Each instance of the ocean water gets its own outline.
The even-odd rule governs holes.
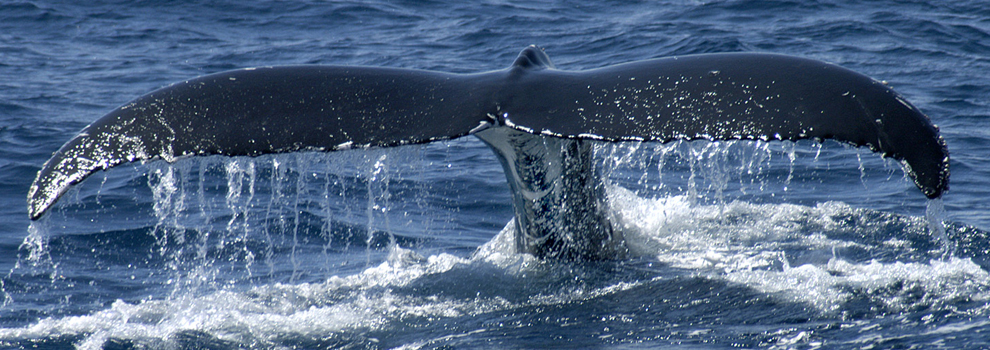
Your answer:
[[[160,349],[313,348],[427,349],[438,348],[570,348],[977,349],[990,347],[990,128],[990,7],[979,1],[561,1],[546,3],[514,1],[287,2],[233,1],[15,1],[0,4],[0,348]],[[673,55],[744,51],[783,53],[829,61],[887,82],[938,123],[952,155],[950,190],[941,200],[926,201],[897,164],[860,149],[831,142],[700,142],[595,144],[596,166],[607,178],[610,214],[628,241],[631,256],[613,261],[544,261],[513,251],[510,244],[512,212],[505,178],[493,154],[475,138],[396,148],[238,158],[212,157],[128,165],[95,175],[72,191],[41,221],[28,221],[25,196],[44,160],[86,125],[125,102],[169,83],[222,70],[266,65],[321,64],[403,67],[464,73],[503,69],[530,43],[542,46],[559,68],[576,70]]]

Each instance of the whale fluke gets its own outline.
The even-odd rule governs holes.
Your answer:
[[[328,151],[362,147],[386,147],[427,142],[464,136],[490,119],[483,113],[491,107],[478,104],[490,100],[489,93],[476,89],[485,86],[471,76],[403,69],[321,66],[284,66],[236,70],[209,75],[174,84],[140,97],[114,110],[85,128],[56,152],[39,173],[28,194],[30,218],[37,219],[70,187],[95,172],[133,161],[163,159],[170,162],[182,157],[208,155],[248,156],[309,150]]]
[[[31,220],[40,218],[66,190],[93,173],[128,162],[159,159],[171,162],[181,157],[208,155],[246,156],[301,151],[328,151],[366,147],[386,147],[428,142],[476,134],[498,153],[510,182],[528,180],[515,174],[524,160],[512,154],[543,152],[530,147],[536,138],[552,139],[566,161],[553,164],[586,164],[587,148],[584,140],[635,140],[665,142],[682,139],[835,140],[869,148],[901,162],[920,190],[929,198],[939,197],[948,188],[949,160],[946,144],[929,118],[884,84],[844,68],[818,61],[775,54],[733,53],[660,58],[583,71],[557,70],[540,48],[528,47],[508,69],[476,74],[455,74],[409,69],[333,66],[292,66],[245,69],[208,75],[168,86],[133,100],[94,122],[56,152],[40,171],[27,196]],[[553,207],[569,198],[584,198],[570,205],[600,206],[600,200],[589,200],[600,192],[594,176],[570,169],[545,169],[539,165],[524,167],[526,171],[564,177],[559,187],[581,187],[547,194],[560,197],[536,206],[513,202],[517,216],[538,217],[537,208]],[[531,228],[517,222],[517,230],[544,241],[519,243],[529,249],[560,249],[566,227],[608,227],[608,223],[583,222],[562,228]],[[610,232],[593,239],[611,251],[619,251]],[[599,213],[598,208],[571,208],[569,212]],[[517,183],[513,191],[529,187]]]
[[[502,123],[518,130],[544,135],[572,138],[593,138],[611,141],[629,140],[660,141],[705,139],[710,140],[745,139],[770,140],[831,139],[869,148],[885,156],[900,160],[915,183],[928,198],[937,198],[948,188],[949,162],[947,147],[930,119],[884,83],[844,68],[814,60],[775,54],[751,53],[727,53],[673,57],[642,61],[577,72],[547,70],[520,75],[498,100]]]

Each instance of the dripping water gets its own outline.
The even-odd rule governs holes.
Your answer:
[[[596,169],[606,182],[610,208],[631,248],[630,260],[603,270],[593,266],[539,262],[505,247],[504,240],[490,238],[511,219],[507,199],[471,201],[506,188],[482,186],[503,176],[495,159],[472,156],[451,161],[469,151],[490,156],[481,144],[452,143],[392,150],[366,150],[328,154],[311,153],[245,158],[210,157],[144,165],[148,186],[128,201],[137,203],[129,215],[150,217],[148,224],[120,234],[153,236],[147,266],[163,270],[142,283],[152,284],[135,295],[92,298],[103,305],[80,312],[84,320],[110,325],[96,332],[72,330],[83,337],[79,344],[104,344],[109,338],[170,340],[187,328],[215,337],[257,344],[277,344],[284,335],[312,325],[305,338],[339,334],[361,339],[367,331],[392,334],[395,324],[431,328],[436,320],[493,312],[537,318],[533,310],[570,305],[591,305],[590,298],[681,278],[685,272],[696,282],[744,286],[752,301],[770,295],[776,301],[801,303],[814,315],[844,312],[861,294],[871,298],[867,306],[896,311],[918,307],[897,286],[914,286],[937,299],[957,293],[943,284],[986,276],[967,260],[954,259],[946,247],[947,258],[934,262],[931,250],[910,246],[938,240],[944,245],[954,233],[946,233],[944,208],[932,201],[914,212],[927,214],[929,227],[918,217],[889,214],[890,208],[919,203],[913,184],[881,168],[898,163],[851,156],[849,147],[808,143],[698,142],[595,144]],[[28,273],[32,263],[42,267],[46,282],[39,290],[76,296],[72,278],[59,277],[61,254],[52,248],[65,231],[58,223],[80,216],[94,217],[114,211],[90,204],[104,192],[120,191],[118,177],[134,177],[126,171],[94,184],[100,190],[82,188],[52,214],[32,224],[17,274]],[[478,213],[499,212],[479,243],[465,244],[460,238],[474,222],[489,218]],[[624,266],[643,263],[672,277],[630,277]],[[6,301],[28,296],[0,285]],[[856,197],[864,180],[879,195]],[[122,205],[109,194],[101,202],[106,206]],[[960,296],[985,285],[960,286]],[[841,192],[846,203],[831,201],[830,193]],[[76,324],[55,318],[56,328]],[[903,276],[886,273],[894,268],[904,270]],[[114,330],[122,323],[135,333]],[[875,202],[874,197],[890,197],[886,203]],[[886,193],[905,193],[907,200]],[[868,210],[873,205],[887,211]]]
[[[947,215],[941,198],[928,200],[926,208],[925,217],[930,234],[934,237],[941,246],[943,251],[942,255],[943,259],[954,257],[956,249],[954,243],[947,234],[946,225],[946,221]]]
[[[226,225],[226,232],[236,235],[239,231],[239,237],[234,240],[240,243],[245,262],[245,270],[250,277],[255,256],[248,246],[249,236],[252,229],[250,218],[251,206],[256,192],[256,165],[254,160],[246,159],[233,159],[225,163],[225,168],[227,184],[227,193],[225,197],[226,206],[230,212],[230,217]],[[200,259],[205,258],[205,251],[201,250]],[[225,246],[226,241],[219,243]]]
[[[173,296],[192,290],[219,290],[242,284],[244,280],[298,282],[323,280],[348,269],[373,265],[400,244],[400,237],[431,237],[417,232],[435,230],[454,235],[461,226],[442,223],[458,222],[457,207],[437,210],[433,192],[443,191],[435,183],[444,177],[422,173],[446,169],[444,161],[427,160],[420,146],[400,148],[350,151],[333,154],[308,153],[246,158],[209,157],[183,160],[170,165],[162,162],[146,164],[154,222],[149,232],[155,239],[158,258],[168,271]],[[849,174],[854,181],[872,184],[871,169],[882,162],[874,162],[871,157],[849,157],[850,148],[810,143],[731,141],[681,141],[664,144],[642,143],[595,144],[597,168],[609,184],[626,188],[643,198],[674,198],[685,195],[691,206],[717,205],[720,219],[731,202],[782,203],[791,200],[812,205],[832,200],[828,196],[835,186],[820,179],[835,178],[834,169],[858,170],[858,174]],[[33,224],[23,247],[25,264],[47,259],[45,219]],[[930,203],[927,212],[933,235],[945,238],[944,210]],[[115,180],[102,179],[96,194],[75,195],[77,203],[89,201]],[[900,183],[891,186],[902,192],[917,191]],[[449,158],[448,144],[440,144],[436,147]],[[904,206],[895,200],[879,209]],[[72,215],[60,204],[60,215]],[[869,207],[873,202],[849,203]],[[457,203],[446,197],[440,204]],[[503,224],[512,217],[497,217]],[[469,169],[460,171],[479,176]],[[340,258],[341,254],[359,259]],[[313,255],[321,257],[315,265]]]

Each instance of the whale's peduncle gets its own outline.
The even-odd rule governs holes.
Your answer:
[[[541,136],[527,133],[504,127],[494,127],[474,134],[491,148],[501,163],[511,192],[516,226],[516,244],[519,251],[531,253],[541,258],[574,259],[609,259],[624,257],[626,250],[621,235],[614,229],[608,218],[604,184],[593,165],[591,141]]]

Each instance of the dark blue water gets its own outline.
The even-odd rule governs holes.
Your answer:
[[[407,1],[401,2],[241,2],[7,1],[0,3],[0,197],[0,346],[7,348],[660,348],[990,348],[990,185],[990,8],[980,1],[839,1],[512,2]],[[472,137],[424,146],[236,159],[216,157],[125,166],[92,177],[68,195],[41,222],[28,221],[25,200],[28,187],[45,159],[87,124],[117,106],[158,87],[195,76],[242,67],[297,64],[366,65],[471,72],[505,68],[523,47],[541,44],[560,69],[582,69],[672,55],[737,51],[777,52],[829,61],[886,81],[938,123],[951,151],[951,188],[942,201],[928,202],[904,175],[898,164],[841,144],[742,142],[596,145],[597,165],[610,179],[611,216],[621,224],[633,255],[626,260],[599,262],[553,262],[514,253],[505,240],[512,215],[507,186],[493,154]]]

